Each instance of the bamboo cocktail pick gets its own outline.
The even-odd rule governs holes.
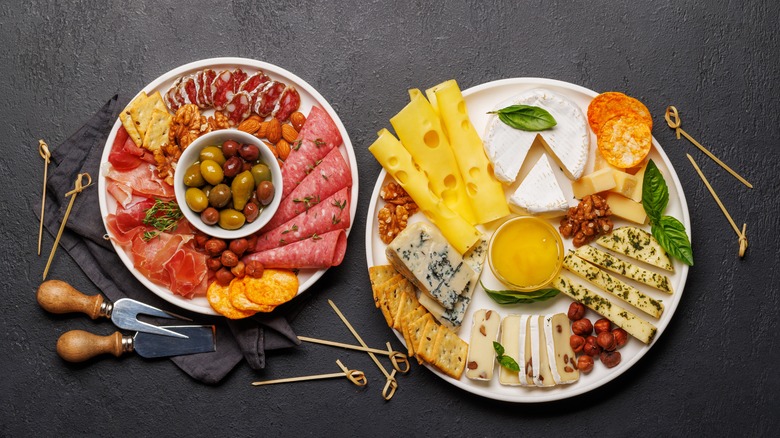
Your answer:
[[[286,383],[304,381],[345,377],[354,384],[358,386],[365,386],[367,381],[363,372],[358,370],[350,370],[346,368],[340,360],[336,360],[337,365],[341,368],[342,372],[338,373],[321,374],[317,375],[304,376],[263,381],[252,382],[252,386],[258,386],[282,383]]]
[[[64,216],[49,257],[43,274],[43,279],[46,279],[47,275],[60,240],[75,200],[78,194],[93,183],[91,177],[88,173],[82,173],[77,176],[75,183],[74,189],[65,194],[66,197],[71,196],[69,203]],[[87,181],[86,186],[81,182],[86,177]]]
[[[399,351],[392,350],[392,348],[389,343],[387,343],[388,349],[384,350],[347,344],[338,342],[302,336],[297,336],[301,341],[337,347],[353,350],[385,355],[389,356],[394,369],[402,373],[409,372],[410,366],[407,355]]]
[[[47,145],[44,140],[40,139],[39,142],[39,153],[44,161],[44,171],[42,195],[41,206],[41,210],[39,232],[38,238],[37,253],[40,257],[41,251],[42,235],[44,220],[46,193],[47,182],[48,166],[50,162],[51,154]]]
[[[691,163],[720,208],[736,233],[739,241],[739,257],[743,258],[748,245],[746,234],[746,223],[744,223],[741,232],[714,190],[690,154],[686,154]]]
[[[384,399],[389,400],[392,398],[398,386],[397,382],[395,379],[396,370],[394,369],[390,374],[379,361],[373,352],[368,352],[368,354],[385,376],[387,380],[382,393]],[[332,300],[328,300],[329,303],[339,317],[351,332],[356,339],[364,348],[368,348],[366,344],[353,327],[341,312]]]
[[[752,189],[754,186],[724,163],[682,129],[678,111],[673,105],[666,108],[665,119],[669,127],[675,129],[677,140],[682,135],[723,168],[745,185]]]

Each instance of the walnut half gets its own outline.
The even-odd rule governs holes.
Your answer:
[[[394,182],[390,182],[380,190],[380,197],[387,203],[378,213],[380,239],[386,244],[391,243],[396,236],[406,228],[409,217],[419,210],[418,206],[401,186]]]

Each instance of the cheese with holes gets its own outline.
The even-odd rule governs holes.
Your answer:
[[[546,340],[546,336],[544,330],[544,315],[531,315],[530,333],[532,349],[532,353],[533,381],[536,386],[543,387],[553,386],[556,384],[551,372],[549,357],[547,353]]]
[[[388,259],[393,266],[423,292],[435,299],[446,309],[452,309],[457,298],[470,282],[475,281],[476,273],[463,260],[459,253],[452,247],[435,227],[422,222],[418,222],[409,225],[388,245],[385,252]]]
[[[501,317],[496,311],[481,309],[474,313],[466,370],[466,377],[475,380],[491,380],[493,376],[495,359],[496,354],[493,344],[497,339]]]
[[[553,217],[565,215],[568,209],[568,203],[559,185],[546,155],[542,155],[517,189],[511,196],[509,202],[523,214],[538,215],[546,217]]]
[[[433,107],[437,109],[466,187],[466,194],[476,218],[476,223],[482,224],[501,218],[509,214],[508,208],[502,185],[489,171],[489,162],[485,154],[482,141],[469,118],[465,101],[455,80],[449,80],[425,91]]]
[[[673,291],[670,280],[667,276],[642,268],[589,245],[578,247],[575,252],[579,257],[605,269],[624,276],[633,280],[647,285],[664,292],[671,294]]]
[[[577,358],[570,344],[571,331],[570,322],[566,314],[562,313],[551,315],[544,316],[544,327],[547,345],[547,352],[553,378],[556,384],[569,384],[578,381],[579,377],[579,372],[576,365]]]
[[[613,323],[622,328],[628,333],[646,344],[651,343],[655,336],[657,331],[655,326],[609,300],[594,293],[583,286],[573,282],[566,277],[559,275],[553,280],[552,285],[566,295],[583,304],[602,316],[608,319]]]
[[[535,386],[533,380],[533,364],[532,344],[530,334],[531,315],[521,315],[519,327],[520,331],[520,346],[518,363],[520,367],[520,386]]]
[[[604,168],[584,176],[576,181],[572,182],[572,187],[573,193],[576,198],[581,199],[588,195],[590,195],[613,189],[616,187],[616,183],[613,173],[613,169],[608,168]]]
[[[642,195],[641,190],[642,186],[636,176],[619,170],[613,170],[613,175],[615,182],[615,187],[610,191],[617,193],[638,203],[641,202]]]
[[[641,225],[647,222],[647,216],[642,204],[634,201],[619,194],[610,192],[606,194],[605,199],[613,215]]]
[[[436,112],[419,90],[414,89],[410,91],[411,102],[393,117],[390,121],[403,145],[409,152],[419,167],[428,177],[432,189],[444,202],[451,209],[472,224],[476,223],[476,219],[466,193],[466,187],[459,171],[456,159],[443,128],[440,120]]]
[[[502,320],[501,325],[501,331],[500,342],[504,349],[504,355],[510,357],[519,364],[520,338],[520,315],[509,315]],[[520,386],[520,373],[509,369],[503,366],[499,362],[499,381],[502,385],[515,386]]]
[[[668,255],[655,238],[648,232],[632,226],[627,226],[614,229],[612,233],[600,237],[595,241],[600,246],[654,266],[674,272],[672,263]]]
[[[472,247],[479,240],[481,233],[471,224],[448,207],[429,187],[428,177],[417,167],[409,153],[397,139],[387,129],[379,131],[377,139],[368,149],[388,173],[406,190],[428,219],[432,221],[452,245],[462,254]]]

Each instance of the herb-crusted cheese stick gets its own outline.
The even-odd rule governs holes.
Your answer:
[[[595,241],[601,246],[635,259],[669,271],[674,273],[674,269],[668,255],[655,238],[648,232],[638,228],[630,226],[615,229],[611,234],[602,236]]]
[[[639,340],[647,344],[651,343],[658,329],[652,324],[638,317],[632,313],[613,303],[609,300],[594,293],[582,286],[574,283],[570,280],[562,275],[558,275],[553,281],[553,286],[565,294],[588,307],[614,323]]]
[[[626,262],[608,253],[591,246],[587,245],[578,248],[575,252],[577,256],[603,268],[659,290],[670,294],[674,292],[668,277],[664,275],[645,269],[628,262]]]

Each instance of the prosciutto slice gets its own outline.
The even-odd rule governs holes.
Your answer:
[[[130,170],[144,163],[154,163],[153,155],[146,150],[137,146],[129,136],[123,125],[118,130],[109,155],[108,160],[114,168],[120,171]]]
[[[317,235],[282,247],[254,253],[244,257],[242,261],[257,261],[267,268],[296,269],[321,269],[339,265],[342,261],[346,251],[347,239],[345,230],[336,230],[321,235]]]
[[[173,187],[165,182],[156,175],[155,166],[151,164],[146,163],[128,171],[119,171],[110,165],[104,175],[108,179],[132,188],[133,193],[139,196],[166,199],[173,199],[175,195]]]

